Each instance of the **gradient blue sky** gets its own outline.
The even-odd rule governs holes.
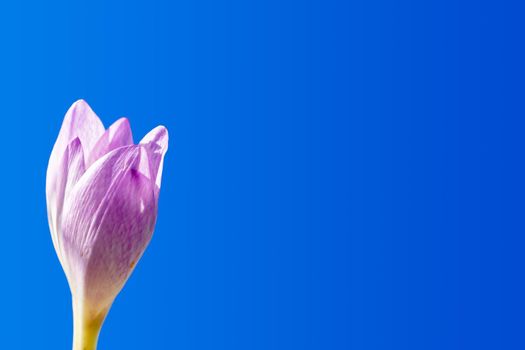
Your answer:
[[[4,151],[1,165],[3,238],[0,259],[2,314],[0,318],[1,349],[70,349],[72,332],[70,295],[48,233],[44,188],[46,163],[65,111],[76,100],[84,97],[107,125],[122,115],[129,118],[137,140],[159,123],[168,127],[170,134],[157,227],[151,244],[111,311],[100,338],[100,349],[331,349],[525,349],[523,285],[524,210],[523,161],[524,102],[523,7],[502,2],[436,1],[209,1],[35,2],[0,5],[0,106]]]

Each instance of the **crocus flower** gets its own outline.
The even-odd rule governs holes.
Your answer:
[[[107,129],[85,101],[81,100],[73,104],[66,115],[49,160],[46,182],[46,191],[48,218],[53,244],[68,281],[72,295],[74,318],[73,350],[89,350],[96,349],[99,331],[115,298],[122,288],[148,245],[155,226],[164,155],[168,145],[168,136],[166,128],[159,126],[150,131],[136,146],[133,142],[132,134],[128,120],[124,118],[118,120]]]

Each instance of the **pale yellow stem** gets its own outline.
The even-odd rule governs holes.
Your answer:
[[[101,312],[92,312],[83,305],[73,300],[74,327],[73,344],[73,350],[96,350],[99,334],[108,311],[109,310],[104,310]]]

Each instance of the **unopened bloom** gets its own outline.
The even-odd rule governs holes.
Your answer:
[[[49,224],[54,247],[67,278],[72,293],[74,316],[74,350],[96,349],[99,330],[115,298],[124,285],[151,239],[156,220],[164,157],[168,144],[167,130],[161,125],[148,133],[138,145],[134,144],[128,119],[122,118],[118,120],[107,129],[85,101],[80,100],[73,104],[66,115],[49,160],[46,179],[46,193]]]

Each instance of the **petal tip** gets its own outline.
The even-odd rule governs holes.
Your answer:
[[[84,110],[88,109],[91,110],[91,108],[87,102],[83,99],[79,99],[73,103],[70,108],[70,110]]]
[[[154,143],[158,145],[162,148],[164,152],[167,150],[169,137],[168,133],[168,129],[164,126],[163,125],[159,125],[150,131],[140,142],[140,144],[145,144]]]
[[[126,117],[122,117],[120,118],[113,123],[115,124],[126,124],[130,125],[129,119]]]
[[[66,113],[63,124],[79,123],[83,123],[85,122],[91,124],[94,128],[95,124],[97,128],[103,131],[104,127],[102,122],[100,119],[87,102],[83,99],[79,99],[73,103]]]
[[[150,164],[151,179],[155,182],[157,188],[156,193],[160,189],[164,157],[168,148],[168,131],[166,127],[161,124],[153,129],[141,140],[140,145],[146,149]]]

